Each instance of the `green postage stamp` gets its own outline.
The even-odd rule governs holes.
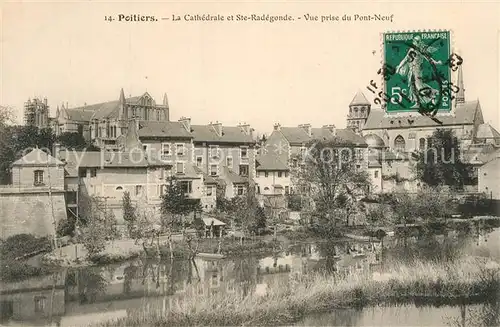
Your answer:
[[[383,34],[384,68],[383,74],[385,82],[385,94],[388,99],[385,110],[389,113],[406,112],[420,112],[451,111],[451,98],[449,94],[451,79],[451,70],[449,63],[451,54],[450,45],[450,31],[440,31],[438,32],[392,32]]]

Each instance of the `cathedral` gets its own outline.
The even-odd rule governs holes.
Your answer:
[[[384,147],[399,152],[406,153],[418,150],[424,150],[427,146],[427,139],[438,128],[452,129],[459,140],[464,150],[486,146],[492,148],[500,147],[500,133],[489,124],[484,122],[480,100],[466,101],[462,70],[460,66],[458,73],[457,85],[460,87],[455,100],[454,110],[450,113],[439,113],[435,116],[439,122],[417,113],[403,115],[385,113],[383,109],[373,108],[362,92],[358,91],[349,105],[349,112],[347,116],[347,126],[366,136],[370,135],[370,142],[374,142],[378,146]]]
[[[126,98],[122,88],[118,100],[116,100],[73,108],[62,105],[61,108],[57,107],[56,116],[51,122],[51,126],[57,135],[66,132],[80,133],[88,140],[92,141],[97,146],[112,149],[117,147],[117,141],[122,135],[126,135],[126,132],[129,125],[129,119],[135,118],[142,121],[169,121],[169,108],[167,96],[165,93],[161,104],[157,104],[150,94],[146,92],[139,96],[130,97]]]

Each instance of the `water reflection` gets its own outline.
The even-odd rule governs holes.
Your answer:
[[[290,246],[285,252],[266,257],[247,256],[221,260],[196,259],[192,261],[155,261],[140,259],[117,265],[63,270],[56,274],[15,283],[1,284],[1,295],[0,310],[3,325],[85,326],[90,322],[96,322],[133,315],[146,315],[151,312],[163,313],[186,298],[197,297],[207,297],[220,293],[243,297],[249,294],[263,295],[271,288],[276,288],[289,282],[291,276],[309,274],[316,271],[334,272],[338,274],[363,274],[381,270],[392,262],[426,258],[430,260],[446,260],[460,254],[483,255],[500,260],[500,230],[496,230],[478,243],[478,239],[450,236],[415,239],[405,243],[406,247],[393,240],[384,240],[386,247],[383,253],[379,242],[320,242]],[[335,310],[329,314],[308,317],[301,325],[337,325],[341,326],[394,325],[443,325],[445,316],[453,318],[447,323],[462,323],[454,326],[473,326],[472,321],[484,317],[483,321],[493,321],[493,316],[499,312],[498,307],[468,307],[465,321],[459,307],[423,308],[408,307],[379,307],[360,310]]]

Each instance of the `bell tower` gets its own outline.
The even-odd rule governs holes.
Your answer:
[[[349,112],[347,116],[347,128],[353,129],[354,131],[358,132],[362,130],[370,113],[371,107],[370,103],[362,92],[362,91],[358,90],[353,99],[349,105]]]

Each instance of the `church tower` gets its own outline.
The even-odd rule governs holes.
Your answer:
[[[347,128],[353,129],[354,131],[358,132],[362,130],[370,113],[371,105],[363,93],[359,90],[355,95],[353,99],[349,105],[349,112],[347,116]]]
[[[455,100],[455,106],[462,105],[465,103],[465,91],[463,78],[462,65],[460,65],[458,69],[457,80],[456,86],[458,87],[458,92],[456,93]]]

